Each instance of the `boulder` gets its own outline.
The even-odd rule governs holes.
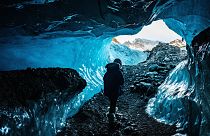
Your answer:
[[[159,66],[158,64],[153,64],[149,66],[149,71],[151,71],[152,72],[157,70]]]
[[[136,87],[133,85],[131,85],[130,88],[131,91],[135,90]]]
[[[127,126],[127,127],[123,129],[125,130],[123,130],[126,135],[129,135],[137,131],[137,129],[136,129],[132,126]]]
[[[133,126],[127,126],[124,130],[125,135],[126,134],[130,134],[134,132],[135,130]]]
[[[154,71],[156,72],[150,72],[146,73],[146,76],[153,76],[158,75],[158,72]]]
[[[168,64],[168,69],[172,69],[176,67],[176,65],[174,64],[170,64],[169,66]]]
[[[29,68],[25,70],[5,71],[0,73],[0,87],[1,85],[0,94],[0,126],[7,126],[11,129],[8,134],[9,135],[25,134],[35,135],[39,132],[43,133],[45,127],[47,127],[44,121],[45,117],[49,118],[48,117],[51,112],[56,112],[56,117],[63,113],[54,109],[56,106],[60,106],[62,108],[67,101],[71,99],[78,94],[84,89],[86,85],[86,81],[80,77],[76,70],[71,69],[67,68],[37,68],[35,69]],[[44,123],[36,122],[37,119],[42,119]],[[39,123],[39,126],[33,126],[37,123]],[[89,114],[84,114],[87,116]]]
[[[170,61],[170,58],[167,57],[163,60],[166,61],[168,61],[166,62]]]
[[[4,71],[0,73],[0,87],[1,85],[0,94],[0,104],[3,105],[10,105],[14,106],[19,105],[27,105],[29,100],[30,101],[36,101],[40,99],[45,99],[46,102],[49,102],[53,100],[52,98],[62,99],[62,101],[70,98],[79,93],[84,89],[86,85],[86,81],[80,77],[77,71],[69,68],[34,68],[29,68],[25,70]]]

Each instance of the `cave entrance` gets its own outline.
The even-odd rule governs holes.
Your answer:
[[[123,64],[128,65],[134,65],[139,63],[145,61],[148,55],[145,51],[151,51],[155,46],[159,44],[159,42],[164,43],[168,43],[172,45],[180,47],[180,48],[185,50],[185,47],[186,43],[181,36],[176,33],[172,30],[168,28],[168,27],[163,20],[156,20],[158,21],[154,21],[149,25],[143,27],[140,32],[134,35],[121,35],[113,38],[112,41],[110,48],[110,53],[109,58],[111,62],[114,58],[118,58],[122,59]]]
[[[145,39],[153,41],[157,41],[166,43],[170,43],[172,41],[177,39],[182,40],[182,37],[169,28],[168,27],[163,20],[156,20],[158,21],[153,21],[152,23],[148,25],[143,27],[140,32],[134,35],[122,35],[115,37],[120,43],[125,43],[123,42],[129,41],[131,42],[138,38],[143,39]]]

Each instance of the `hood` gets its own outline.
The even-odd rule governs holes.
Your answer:
[[[115,63],[110,63],[105,66],[105,67],[107,70],[108,71],[114,71],[119,70],[119,64]]]

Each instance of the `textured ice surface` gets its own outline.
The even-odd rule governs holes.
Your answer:
[[[209,88],[210,88],[209,81],[209,66],[210,54],[209,50],[210,40],[210,27],[204,31],[194,38],[192,45],[187,47],[189,57],[188,60],[181,62],[170,74],[166,79],[164,83],[158,88],[158,94],[154,98],[150,100],[147,108],[147,112],[158,120],[165,123],[176,124],[181,129],[179,129],[182,133],[186,133],[189,135],[193,135],[197,136],[198,135],[207,136],[210,134],[210,130],[209,126],[210,122],[210,106],[209,95],[210,97]]]
[[[87,87],[79,95],[65,103],[58,103],[56,98],[53,103],[48,106],[49,110],[43,115],[39,112],[43,101],[41,100],[35,103],[31,103],[31,109],[27,110],[19,108],[8,110],[10,111],[1,108],[0,113],[12,118],[17,118],[17,122],[11,128],[7,128],[7,126],[0,127],[0,133],[4,134],[13,131],[13,132],[17,129],[22,129],[25,133],[30,131],[24,128],[24,124],[30,121],[33,117],[35,125],[31,131],[39,130],[39,133],[36,135],[54,135],[59,132],[61,128],[65,126],[65,120],[69,117],[76,113],[82,104],[89,99],[95,94],[101,90],[103,84],[102,79],[104,72],[104,67],[108,61],[107,51],[106,49],[112,40],[100,37],[96,38],[92,37],[65,37],[50,39],[45,39],[38,36],[37,37],[25,36],[15,36],[13,37],[5,37],[1,39],[2,43],[0,47],[0,70],[5,70],[24,69],[28,67],[68,67],[76,69],[80,74],[87,82]],[[23,116],[27,114],[29,116]]]
[[[178,125],[178,127],[182,127],[186,124],[181,124],[186,122],[187,111],[186,107],[183,102],[185,102],[184,99],[189,97],[191,92],[187,90],[189,85],[190,79],[190,74],[188,71],[187,65],[187,61],[183,61],[174,69],[166,79],[163,84],[160,85],[158,89],[158,93],[155,98],[150,99],[149,103],[146,110],[149,114],[154,116],[160,121],[172,124],[175,122],[180,122],[176,125]]]
[[[53,3],[54,0],[39,0],[29,1],[30,5],[25,5],[14,0],[14,4],[10,1],[4,5],[4,2],[0,4],[4,7],[0,13],[0,22],[1,26],[14,27],[21,28],[17,31],[17,29],[10,31],[1,31],[0,37],[9,36],[0,40],[0,70],[20,69],[28,67],[71,67],[77,69],[89,83],[89,86],[99,87],[101,84],[101,76],[104,71],[102,67],[108,61],[106,45],[112,40],[105,38],[125,34],[133,34],[138,32],[142,26],[158,19],[163,19],[169,27],[180,35],[190,44],[194,36],[209,26],[210,22],[210,15],[209,0],[162,0],[152,1],[124,0],[112,0],[108,1],[102,0],[97,1],[93,0],[75,0],[67,1],[63,0],[58,4]],[[177,66],[176,70],[171,74],[171,78],[167,78],[168,81],[164,82],[166,86],[160,86],[164,91],[160,90],[158,94],[158,98],[166,98],[163,100],[156,99],[161,103],[157,103],[153,109],[151,106],[151,114],[162,119],[166,122],[173,122],[173,118],[179,120],[179,126],[185,127],[185,123],[194,123],[192,130],[198,130],[196,124],[198,127],[200,122],[199,108],[197,105],[201,104],[203,108],[202,117],[202,133],[208,135],[209,131],[210,114],[209,101],[209,82],[208,68],[204,61],[200,64],[202,56],[192,57],[197,53],[189,52],[190,56],[194,62],[190,62],[191,71],[190,72],[194,80],[190,79],[191,82],[188,81],[188,73],[183,63]],[[185,104],[189,107],[190,111],[195,113],[194,117],[190,117],[191,121],[185,117],[186,113],[184,109]],[[18,36],[13,36],[16,32],[26,35],[38,35],[45,32],[49,32],[46,37]],[[80,100],[86,99],[82,93],[76,100],[75,105],[79,105]],[[190,84],[191,91],[196,93],[190,93],[184,89]],[[87,91],[83,93],[89,96],[95,94]],[[0,129],[5,132],[8,130],[6,126]],[[41,4],[51,2],[52,6]],[[159,114],[162,108],[166,114]],[[189,99],[185,99],[189,94],[192,94]],[[177,93],[171,89],[178,89]],[[167,85],[172,85],[172,88],[168,88]],[[202,47],[200,52],[206,49]],[[195,79],[195,86],[192,85]],[[98,89],[91,90],[97,92]],[[56,13],[53,8],[56,7]],[[36,1],[37,5],[33,5]],[[157,112],[153,111],[157,108]],[[186,74],[186,77],[181,76]]]
[[[68,67],[76,69],[80,74],[87,82],[87,87],[79,95],[65,103],[58,103],[56,98],[53,103],[49,105],[49,110],[43,115],[39,112],[43,101],[41,100],[35,103],[31,103],[31,108],[28,112],[25,109],[17,108],[9,110],[0,109],[0,114],[3,114],[11,118],[18,118],[15,127],[10,124],[10,128],[3,126],[0,130],[1,133],[4,134],[12,131],[13,132],[17,129],[22,129],[25,133],[27,132],[32,133],[24,127],[24,124],[26,124],[32,120],[32,116],[35,121],[34,123],[35,125],[31,131],[35,131],[39,130],[37,135],[54,135],[58,132],[65,126],[65,122],[67,118],[75,114],[83,104],[95,94],[101,91],[101,88],[103,88],[103,76],[105,72],[104,66],[110,61],[112,61],[116,57],[121,58],[124,64],[132,64],[127,60],[131,57],[135,63],[139,62],[146,59],[147,55],[145,53],[132,50],[122,45],[118,47],[116,44],[117,50],[112,49],[111,38],[99,37],[89,37],[85,36],[81,37],[64,37],[48,38],[40,36],[22,36],[14,35],[16,36],[3,37],[0,39],[1,43],[0,50],[0,70],[6,70],[25,69],[28,67],[61,67],[65,68]],[[127,58],[124,57],[127,53]]]

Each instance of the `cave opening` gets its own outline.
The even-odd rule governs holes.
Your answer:
[[[133,41],[137,38],[145,39],[149,40],[162,42],[166,43],[170,43],[172,41],[177,39],[181,40],[182,38],[182,37],[172,30],[166,25],[164,21],[168,19],[163,19],[165,20],[157,20],[152,22],[148,25],[143,26],[143,27],[137,34],[133,35],[127,35],[117,36],[116,38],[120,43],[124,43],[124,42],[128,41],[132,42]]]
[[[137,34],[131,35],[120,35],[113,38],[111,43],[109,46],[109,62],[112,62],[115,58],[119,58],[121,59],[123,64],[126,65],[137,65],[137,64],[146,60],[149,54],[148,50],[149,51],[150,51],[160,43],[167,43],[171,45],[179,47],[182,51],[186,50],[186,43],[184,39],[179,35],[175,32],[169,28],[167,26],[163,20],[156,20],[158,21],[154,21],[150,24],[142,27],[142,28]]]

